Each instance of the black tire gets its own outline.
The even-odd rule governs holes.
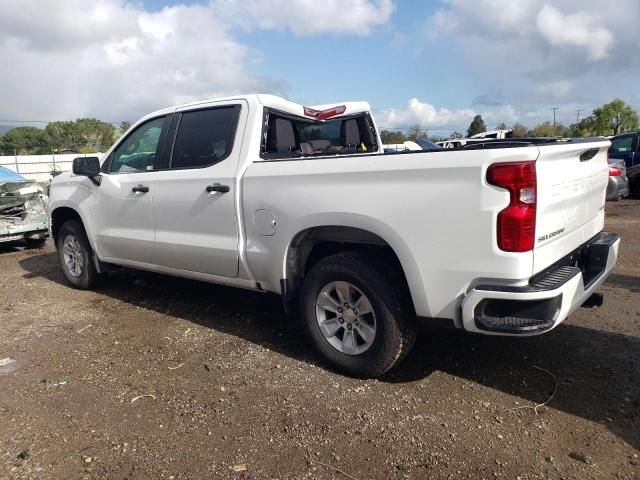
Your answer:
[[[404,279],[392,264],[358,252],[345,252],[326,257],[313,266],[305,277],[301,293],[301,310],[306,331],[313,344],[325,360],[334,368],[349,375],[364,378],[378,377],[388,371],[405,357],[414,344],[417,330],[417,322]],[[369,300],[376,318],[376,333],[370,347],[362,353],[357,355],[343,353],[330,344],[321,331],[316,315],[316,302],[320,293],[324,287],[335,281],[347,282],[359,289]]]
[[[69,284],[75,288],[84,290],[89,289],[96,285],[99,280],[100,274],[96,270],[93,258],[93,252],[82,223],[77,220],[67,220],[60,228],[57,235],[56,242],[60,266]],[[76,239],[78,244],[82,259],[81,273],[77,276],[73,275],[70,270],[65,261],[64,254],[64,242],[68,237],[72,237]]]
[[[45,245],[46,239],[47,238],[25,238],[25,243],[27,247],[33,249],[37,249],[41,248]]]

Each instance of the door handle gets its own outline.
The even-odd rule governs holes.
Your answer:
[[[228,185],[224,185],[217,183],[213,183],[215,184],[209,185],[206,188],[206,192],[210,192],[209,193],[213,192],[228,193],[230,189]]]
[[[132,188],[132,192],[138,193],[145,193],[149,192],[149,187],[147,186],[142,185],[138,185],[133,187]]]

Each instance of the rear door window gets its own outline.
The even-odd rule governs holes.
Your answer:
[[[202,168],[214,165],[220,162],[229,156],[233,147],[239,116],[240,106],[236,105],[193,111],[189,111],[182,113],[174,144],[170,168],[174,169],[193,168]]]

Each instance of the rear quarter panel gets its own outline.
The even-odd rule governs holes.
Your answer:
[[[459,301],[473,282],[488,279],[512,284],[527,280],[532,270],[532,252],[516,254],[498,251],[495,239],[495,215],[508,204],[509,196],[506,191],[487,185],[485,179],[486,168],[492,162],[535,160],[539,150],[533,147],[479,151],[451,151],[321,158],[277,161],[257,161],[248,167],[243,180],[242,208],[247,230],[246,256],[256,278],[269,290],[280,292],[279,281],[285,277],[285,261],[287,248],[297,233],[310,227],[334,225],[352,226],[372,232],[384,239],[394,250],[404,268],[418,316],[459,318]],[[252,222],[254,212],[260,209],[272,211],[277,221],[276,234],[268,237],[259,234]]]

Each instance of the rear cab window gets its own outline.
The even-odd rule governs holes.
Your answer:
[[[261,157],[265,159],[279,159],[342,155],[372,152],[376,152],[378,148],[374,125],[368,113],[343,116],[322,121],[291,115],[266,108],[264,116],[261,152]]]

